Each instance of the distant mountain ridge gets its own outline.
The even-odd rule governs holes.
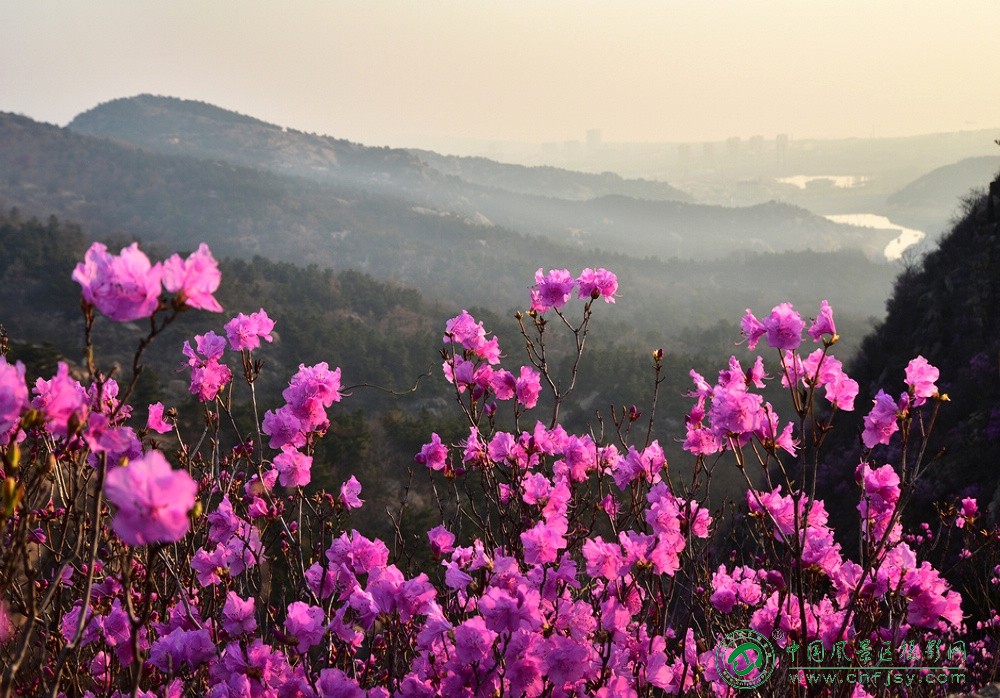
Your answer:
[[[723,258],[697,260],[631,256],[602,250],[585,240],[574,244],[523,233],[458,212],[444,210],[389,193],[392,189],[319,181],[190,156],[156,154],[129,144],[85,135],[15,115],[0,113],[0,211],[17,206],[24,216],[57,217],[79,223],[88,237],[120,245],[137,238],[165,254],[192,249],[205,240],[219,257],[251,258],[256,254],[276,261],[313,264],[339,271],[355,268],[380,280],[414,286],[428,298],[460,307],[485,306],[502,312],[526,305],[527,289],[537,268],[609,267],[621,276],[623,292],[613,315],[623,331],[653,332],[645,342],[668,347],[680,328],[709,326],[724,318],[734,321],[747,305],[762,306],[788,299],[807,309],[826,297],[864,326],[869,316],[878,316],[891,281],[889,270],[852,248],[830,253],[803,251],[778,254],[755,252],[739,238],[723,250]],[[644,208],[648,220],[673,207],[709,218],[727,216],[734,231],[752,230],[753,209],[727,209],[610,197],[603,200],[576,202],[509,194],[511,204],[529,202],[547,215],[590,207],[628,223],[626,213]],[[776,218],[789,209],[774,206]],[[655,249],[671,252],[662,240]],[[662,239],[673,234],[663,225]]]
[[[605,196],[620,195],[641,199],[690,203],[694,201],[690,195],[664,182],[641,179],[627,179],[611,172],[596,174],[579,172],[548,166],[528,166],[498,162],[484,157],[465,157],[445,155],[426,150],[410,149],[420,159],[441,172],[456,176],[469,182],[519,193],[541,195],[570,200],[587,200]]]
[[[1000,172],[1000,156],[984,156],[964,159],[952,164],[937,168],[918,178],[887,198],[887,206],[893,219],[927,231],[933,235],[940,231],[940,210],[959,211],[962,198],[968,195],[971,190],[980,190]]]
[[[745,209],[697,205],[662,199],[667,190],[659,189],[661,200],[648,200],[626,195],[651,188],[648,182],[559,171],[559,182],[546,187],[534,186],[539,174],[528,168],[505,168],[498,163],[478,166],[477,182],[441,171],[407,150],[367,147],[346,141],[286,129],[198,102],[144,95],[108,102],[83,113],[71,122],[68,129],[163,154],[180,154],[297,176],[325,184],[348,185],[410,201],[423,211],[455,215],[487,227],[494,225],[543,236],[580,249],[596,248],[636,256],[711,258],[736,250],[778,251],[811,249],[821,251],[857,247],[876,257],[892,236],[839,225],[794,206],[769,207],[744,215]],[[585,183],[600,195],[586,200],[555,197],[558,189],[576,189]],[[509,184],[519,173],[529,178],[518,186]],[[439,158],[437,162],[455,171],[454,161]],[[481,183],[492,178],[496,186]]]

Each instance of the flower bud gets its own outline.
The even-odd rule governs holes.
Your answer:
[[[3,460],[7,469],[15,472],[18,470],[21,455],[19,445],[15,442],[3,453]]]
[[[8,476],[5,480],[2,489],[2,496],[0,496],[0,504],[2,504],[2,510],[4,518],[10,517],[12,515],[24,493],[23,485],[17,483],[13,477]]]

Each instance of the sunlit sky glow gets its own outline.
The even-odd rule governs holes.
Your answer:
[[[176,0],[165,2],[113,0],[9,0],[0,5],[0,109],[63,125],[78,113],[110,99],[147,93],[201,100],[283,125],[377,145],[438,147],[449,138],[481,141],[546,142],[585,138],[586,129],[601,129],[603,141],[695,141],[787,133],[796,138],[888,136],[987,128],[1000,126],[1000,90],[996,90],[1000,1],[840,0],[827,2],[758,0],[504,1]]]

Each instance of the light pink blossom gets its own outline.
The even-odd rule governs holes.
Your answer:
[[[173,469],[160,452],[152,451],[143,456],[107,473],[104,488],[107,499],[118,508],[111,523],[114,531],[126,544],[139,545],[160,542],[174,542],[186,535],[190,527],[188,513],[194,506],[198,486],[186,471]]]
[[[146,255],[139,250],[137,242],[123,249],[118,256],[109,254],[105,245],[96,241],[86,253],[84,262],[78,264],[72,275],[73,280],[80,284],[85,301],[93,305],[103,314],[115,321],[129,321],[151,316],[156,310],[161,289],[162,268],[160,264],[152,265]]]
[[[212,294],[219,288],[221,276],[217,263],[206,244],[202,243],[186,260],[182,260],[179,255],[174,254],[163,263],[163,284],[167,291],[178,294],[178,301],[190,307],[221,313],[222,307]]]

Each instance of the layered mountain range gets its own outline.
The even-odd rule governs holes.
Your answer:
[[[744,208],[698,205],[665,183],[544,168],[530,168],[362,145],[330,137],[298,132],[202,103],[142,95],[99,105],[61,128],[11,114],[0,114],[0,205],[44,218],[52,214],[79,223],[92,238],[138,238],[174,249],[189,249],[206,240],[219,256],[271,259],[367,272],[380,279],[415,286],[430,297],[448,299],[462,307],[477,304],[503,309],[522,305],[536,268],[603,266],[616,270],[624,281],[620,317],[661,328],[654,336],[735,317],[750,303],[758,307],[790,298],[809,307],[827,296],[861,321],[880,314],[892,273],[879,254],[894,233],[838,225],[805,210],[777,202]]]

